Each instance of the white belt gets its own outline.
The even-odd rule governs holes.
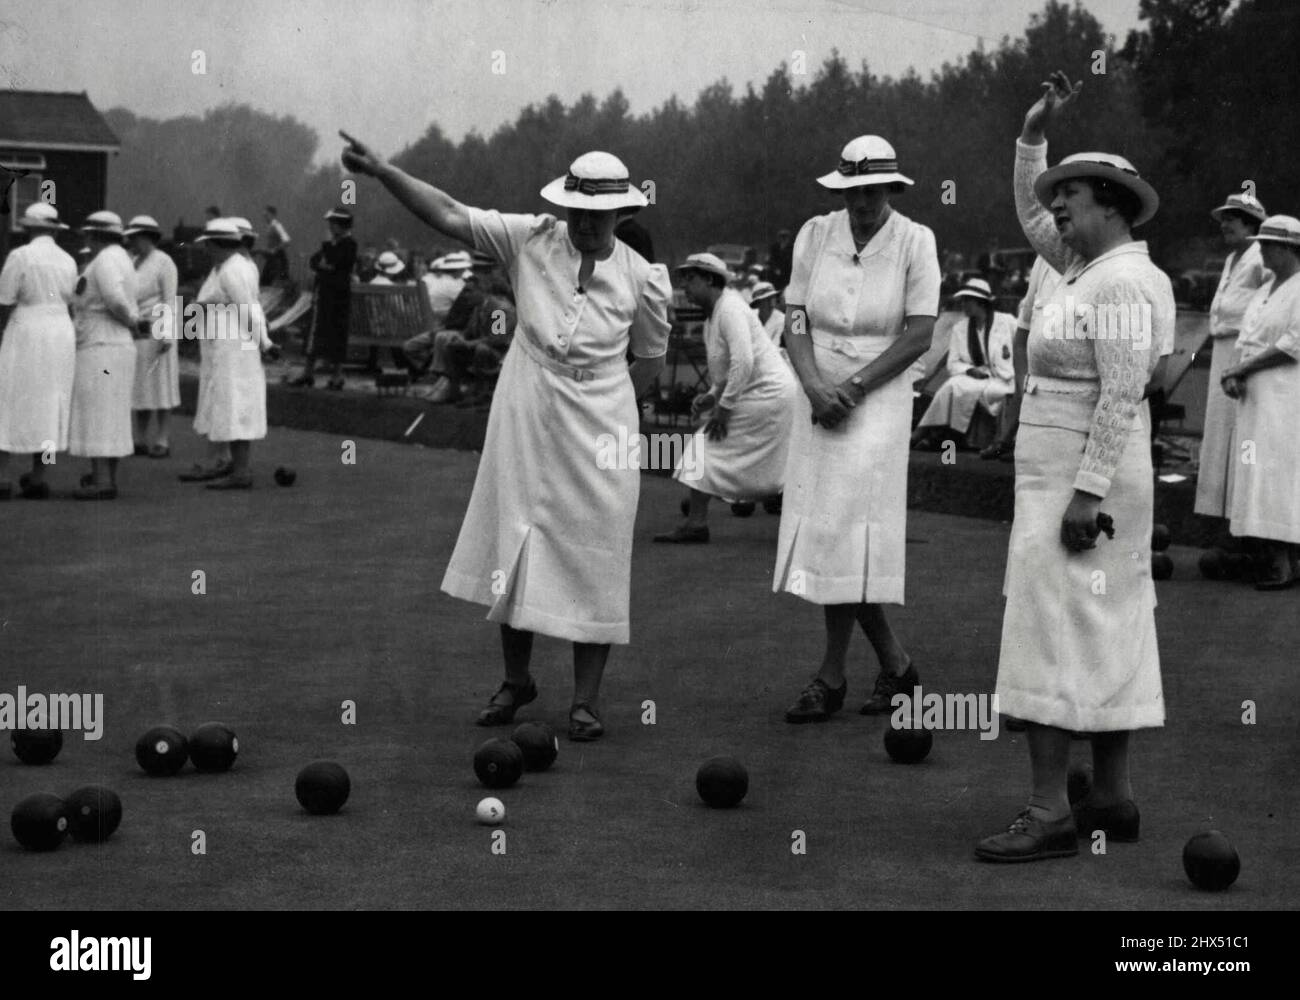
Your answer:
[[[1100,383],[1092,379],[1069,379],[1029,374],[1025,377],[1025,394],[1048,393],[1075,396],[1096,396],[1100,394]]]
[[[620,369],[626,369],[626,363],[617,358],[596,364],[585,366],[576,366],[567,364],[533,343],[524,331],[519,331],[515,337],[513,343],[521,345],[525,353],[539,365],[552,371],[580,382],[592,380],[602,375],[610,374]]]

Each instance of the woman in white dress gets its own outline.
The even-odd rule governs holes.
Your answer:
[[[195,420],[196,428],[201,421],[213,446],[229,446],[231,458],[229,473],[206,484],[212,490],[240,490],[252,488],[251,443],[266,437],[266,385],[261,352],[273,350],[260,305],[257,267],[245,252],[240,228],[234,219],[217,219],[209,222],[199,239],[209,250],[213,265],[195,300],[205,311],[204,349],[210,352],[211,362],[208,389]]]
[[[479,725],[503,725],[538,694],[529,669],[534,632],[573,641],[575,692],[569,716],[569,738],[589,741],[604,734],[595,706],[611,643],[628,643],[631,542],[640,482],[635,463],[605,469],[596,455],[603,435],[635,437],[639,427],[638,401],[663,367],[669,327],[666,308],[672,293],[665,268],[651,264],[613,235],[620,215],[648,204],[618,158],[599,151],[575,159],[567,175],[544,187],[541,197],[567,210],[566,222],[549,215],[508,215],[465,206],[441,190],[405,174],[344,133],[349,145],[342,158],[346,169],[376,177],[403,205],[432,227],[502,261],[516,294],[518,324],[493,397],[485,441],[471,500],[441,589],[453,596],[489,606],[488,620],[500,623],[506,678],[478,720]]]
[[[9,478],[10,453],[32,455],[31,472],[20,479],[20,496],[31,499],[47,499],[50,491],[44,477],[46,462],[68,447],[69,413],[76,362],[76,337],[69,311],[77,280],[76,261],[54,242],[54,233],[69,228],[59,222],[55,207],[38,201],[29,206],[18,223],[30,235],[27,243],[10,251],[0,272],[0,379],[0,501],[12,497],[13,485]]]
[[[953,297],[960,302],[968,322],[954,324],[951,332],[947,360],[948,378],[939,388],[913,434],[913,444],[926,445],[936,440],[943,431],[950,430],[962,435],[967,434],[977,406],[996,418],[1002,413],[1005,400],[1014,393],[1014,368],[1012,352],[1017,318],[995,309],[995,300],[988,282],[978,277],[967,281]]]
[[[69,450],[72,455],[91,458],[91,472],[73,494],[80,500],[109,500],[117,498],[117,469],[120,458],[134,454],[131,407],[137,355],[134,340],[138,319],[135,268],[122,244],[123,228],[120,216],[107,210],[90,214],[82,230],[93,256],[77,284],[74,306],[77,338],[76,372],[70,414]]]
[[[151,216],[139,215],[131,219],[124,232],[136,271],[136,292],[139,317],[136,336],[137,357],[133,399],[135,453],[158,459],[167,457],[170,453],[168,428],[171,411],[180,404],[178,353],[175,340],[182,318],[176,311],[178,275],[176,266],[170,257],[157,248],[163,231]],[[170,336],[155,337],[161,305],[171,317]]]
[[[1129,737],[1132,730],[1162,726],[1165,718],[1154,616],[1155,596],[1149,557],[1153,510],[1153,481],[1146,385],[1173,344],[1176,311],[1170,279],[1151,262],[1145,243],[1134,240],[1130,230],[1155,216],[1158,195],[1125,158],[1103,153],[1076,153],[1048,171],[1045,129],[1050,119],[1080,89],[1057,72],[1027,114],[1017,149],[1013,190],[1023,231],[1035,250],[1062,275],[1048,299],[1035,304],[1016,450],[1015,508],[1004,589],[1006,604],[995,697],[999,711],[1026,722],[1033,783],[1028,803],[1005,832],[980,841],[974,853],[982,861],[1023,862],[1078,854],[1076,838],[1102,828],[1112,842],[1137,840],[1140,821],[1129,777]],[[1072,815],[1066,789],[1071,731],[1091,736],[1094,770],[1093,790]]]
[[[753,310],[737,290],[727,287],[729,272],[724,262],[713,254],[701,253],[690,255],[678,269],[686,297],[707,311],[703,334],[711,387],[692,401],[692,417],[708,412],[708,422],[688,441],[673,478],[690,488],[685,522],[670,532],[655,536],[655,543],[708,543],[707,510],[712,496],[732,501],[765,500],[782,492],[796,389],[794,377]]]
[[[1266,576],[1255,584],[1258,590],[1284,590],[1300,580],[1300,433],[1300,303],[1300,220],[1288,215],[1268,217],[1251,240],[1261,248],[1264,265],[1272,272],[1271,279],[1257,291],[1246,312],[1238,342],[1239,360],[1223,374],[1223,390],[1238,406],[1235,443],[1236,480],[1231,499],[1231,530],[1234,535],[1265,540],[1271,563]]]
[[[818,673],[785,714],[790,723],[824,721],[844,705],[847,650],[855,622],[861,626],[881,665],[875,688],[862,714],[889,713],[893,694],[919,685],[919,675],[889,623],[883,606],[903,603],[906,493],[913,388],[907,370],[929,348],[938,311],[941,278],[933,232],[892,209],[890,199],[913,182],[899,172],[894,147],[878,136],[861,136],[844,147],[837,169],[817,179],[822,186],[842,193],[846,208],[807,221],[796,239],[787,300],[785,347],[803,392],[796,394],[773,590],[789,592],[824,608],[826,647]]]
[[[1197,514],[1223,518],[1230,515],[1232,488],[1239,460],[1232,452],[1238,405],[1220,389],[1225,374],[1237,361],[1237,343],[1246,309],[1256,292],[1269,278],[1258,244],[1249,239],[1258,231],[1267,214],[1262,204],[1245,192],[1231,195],[1210,214],[1217,220],[1229,253],[1210,310],[1210,333],[1213,340],[1209,386],[1198,472],[1194,509]]]

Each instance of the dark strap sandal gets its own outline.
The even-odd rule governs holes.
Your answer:
[[[481,711],[476,721],[478,726],[496,726],[508,724],[512,722],[518,709],[534,701],[538,695],[538,690],[534,681],[530,678],[526,684],[521,685],[505,681],[493,696],[486,708]],[[510,703],[503,703],[499,700],[503,694],[509,694],[511,699]]]

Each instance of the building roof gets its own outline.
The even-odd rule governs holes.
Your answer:
[[[85,93],[0,90],[0,147],[43,149],[76,149],[116,151],[121,143]]]

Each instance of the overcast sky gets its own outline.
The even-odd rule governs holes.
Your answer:
[[[675,93],[689,105],[703,87],[725,76],[737,89],[762,79],[797,50],[805,52],[810,73],[836,47],[855,69],[865,59],[875,74],[897,76],[912,67],[925,76],[984,42],[994,47],[1003,35],[1019,35],[1045,0],[4,0],[0,13],[0,88],[85,91],[102,111],[118,105],[154,119],[196,113],[231,100],[294,116],[319,130],[327,157],[337,153],[334,131],[341,126],[390,154],[418,138],[433,120],[455,141],[472,128],[488,135],[526,105],[556,94],[568,104],[588,90],[601,97],[621,85],[635,114],[648,111]],[[1137,23],[1138,0],[1089,0],[1084,4],[1120,42]],[[195,49],[206,55],[206,75],[192,72]]]

